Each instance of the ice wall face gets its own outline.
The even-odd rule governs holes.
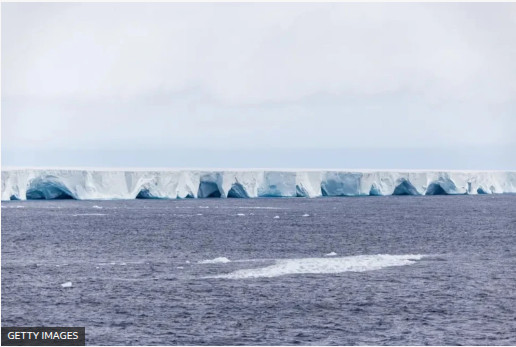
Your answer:
[[[296,197],[390,195],[486,194],[516,193],[516,172],[426,171],[339,171],[331,170],[325,171],[259,170],[211,171],[189,170],[141,171],[39,169],[2,170],[1,200],[52,199],[70,198],[83,200],[151,198],[160,199],[193,198],[244,198],[267,197]]]

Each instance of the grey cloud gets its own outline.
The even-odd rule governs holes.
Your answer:
[[[74,148],[85,149],[148,147],[170,149],[193,147],[226,148],[303,148],[308,144],[313,148],[401,148],[447,146],[516,146],[512,130],[516,125],[516,5],[509,3],[485,4],[418,3],[324,4],[267,3],[255,4],[107,3],[40,4],[34,3],[4,3],[2,9],[2,146],[14,150]]]

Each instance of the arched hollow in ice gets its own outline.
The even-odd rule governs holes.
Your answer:
[[[67,187],[62,184],[57,177],[49,176],[34,178],[30,183],[26,192],[26,197],[28,200],[53,199],[74,199],[73,194],[69,191]]]
[[[201,181],[199,185],[198,194],[197,193],[198,198],[220,198],[222,195],[217,184],[213,182]]]
[[[418,191],[417,190],[410,182],[405,179],[402,179],[400,183],[396,186],[392,195],[419,195]]]
[[[136,197],[136,199],[157,199],[160,197],[157,197],[151,194],[150,190],[145,188],[142,188],[139,192]]]
[[[382,195],[376,185],[377,184],[373,184],[370,189],[369,191],[369,195],[372,196],[380,196]]]
[[[486,190],[485,191],[483,187],[479,187],[477,190],[477,194],[488,194],[488,192]]]
[[[296,197],[309,197],[309,195],[307,191],[304,188],[299,186],[300,185],[296,185]]]
[[[231,188],[228,192],[227,197],[230,198],[248,198],[249,196],[244,187],[239,183],[234,183],[231,187]]]
[[[448,195],[448,194],[439,183],[431,183],[428,187],[425,193],[425,195]]]

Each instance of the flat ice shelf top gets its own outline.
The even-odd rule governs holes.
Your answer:
[[[2,200],[49,199],[69,198],[94,200],[99,199],[115,199],[160,198],[164,199],[217,197],[225,198],[291,197],[390,195],[483,194],[516,193],[516,171],[400,170],[348,170],[284,169],[191,169],[67,168],[9,168],[2,170]]]

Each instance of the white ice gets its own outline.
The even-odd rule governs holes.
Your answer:
[[[72,287],[72,282],[69,281],[69,282],[62,283],[61,285],[63,288],[67,288]]]
[[[202,264],[212,264],[223,263],[227,263],[231,261],[228,258],[224,257],[217,257],[217,258],[205,260],[202,260],[197,263]]]
[[[80,200],[158,198],[162,199],[219,197],[224,198],[286,197],[353,196],[376,195],[425,195],[448,194],[485,194],[516,193],[516,171],[428,171],[316,170],[154,170],[90,169],[6,169],[2,171],[1,190],[1,200],[54,199],[67,197]]]
[[[266,267],[238,270],[228,274],[209,276],[211,278],[238,279],[268,277],[275,277],[296,274],[331,274],[347,272],[360,272],[376,270],[388,267],[414,264],[416,260],[422,259],[423,255],[361,255],[355,256],[328,258],[312,258],[290,259],[277,259],[274,264]]]

